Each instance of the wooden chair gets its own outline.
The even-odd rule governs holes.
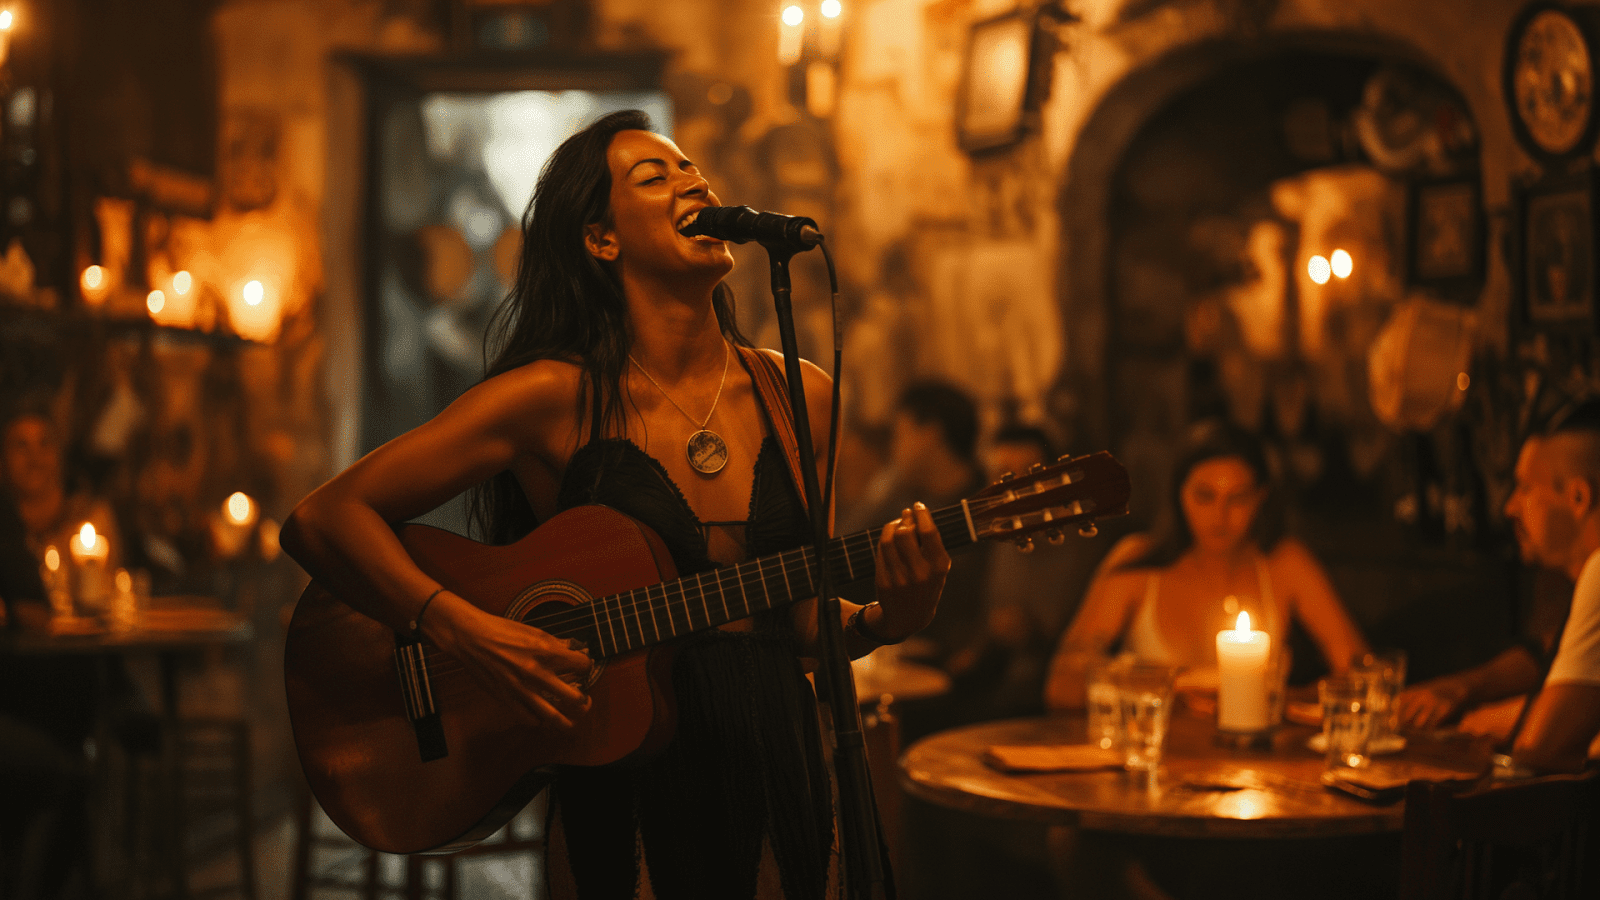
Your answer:
[[[1592,771],[1579,775],[1560,775],[1491,784],[1411,782],[1406,788],[1400,900],[1562,900],[1600,897],[1600,772]]]

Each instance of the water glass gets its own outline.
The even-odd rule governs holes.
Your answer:
[[[1326,745],[1326,764],[1329,769],[1342,767],[1363,768],[1369,764],[1375,718],[1370,702],[1370,677],[1358,671],[1353,671],[1341,676],[1330,677],[1319,682],[1319,694],[1323,711],[1323,734]]]
[[[1116,749],[1122,744],[1119,690],[1115,677],[1118,666],[1113,660],[1099,660],[1088,669],[1086,693],[1087,729],[1087,740],[1089,744],[1105,749]]]
[[[1174,697],[1174,671],[1168,667],[1134,664],[1119,670],[1116,674],[1125,766],[1129,771],[1152,772],[1159,767],[1170,720]]]
[[[1268,664],[1267,676],[1268,704],[1268,726],[1275,728],[1283,723],[1288,679],[1292,666],[1292,653],[1288,647],[1274,648]]]
[[[1362,674],[1368,679],[1369,703],[1375,718],[1372,740],[1375,744],[1386,740],[1398,732],[1398,708],[1394,700],[1405,685],[1407,656],[1403,650],[1387,650],[1358,655],[1352,659],[1352,671]]]

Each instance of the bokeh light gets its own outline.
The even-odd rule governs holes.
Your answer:
[[[821,15],[827,18],[838,18],[842,13],[842,5],[840,0],[823,0],[820,6]]]
[[[1336,277],[1342,279],[1348,278],[1353,270],[1353,260],[1350,254],[1342,249],[1337,249],[1332,253],[1330,261],[1332,274]]]
[[[1307,270],[1309,276],[1313,282],[1320,285],[1329,282],[1332,273],[1329,260],[1322,256],[1318,255],[1312,257],[1308,263]]]
[[[799,26],[804,21],[804,12],[802,8],[796,5],[792,5],[785,8],[782,13],[782,20],[784,24],[793,27]]]
[[[242,290],[242,295],[246,304],[253,307],[260,305],[264,297],[264,288],[261,282],[257,280],[252,280],[245,284]]]
[[[150,291],[147,297],[146,305],[149,312],[153,315],[160,314],[165,307],[165,293],[158,289]]]

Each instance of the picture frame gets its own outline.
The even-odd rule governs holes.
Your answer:
[[[1533,329],[1594,332],[1596,325],[1596,230],[1595,226],[1596,188],[1592,168],[1577,173],[1552,176],[1518,188],[1515,199],[1516,219],[1516,286],[1521,323]]]
[[[959,147],[970,154],[994,151],[1016,144],[1026,134],[1043,94],[1038,77],[1041,34],[1039,12],[1019,9],[974,23],[968,35],[956,106],[956,127]]]
[[[1405,274],[1408,287],[1425,289],[1446,299],[1474,302],[1481,290],[1485,273],[1486,225],[1479,175],[1475,172],[1468,176],[1412,180],[1407,187]]]

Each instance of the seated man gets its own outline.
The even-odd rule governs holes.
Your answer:
[[[1530,437],[1521,450],[1515,473],[1515,487],[1504,511],[1513,523],[1524,560],[1567,573],[1576,582],[1571,610],[1550,668],[1515,737],[1513,756],[1517,763],[1537,771],[1577,771],[1584,766],[1600,729],[1600,401],[1586,402],[1545,433]],[[1501,661],[1505,683],[1524,681],[1532,662],[1511,657]]]

